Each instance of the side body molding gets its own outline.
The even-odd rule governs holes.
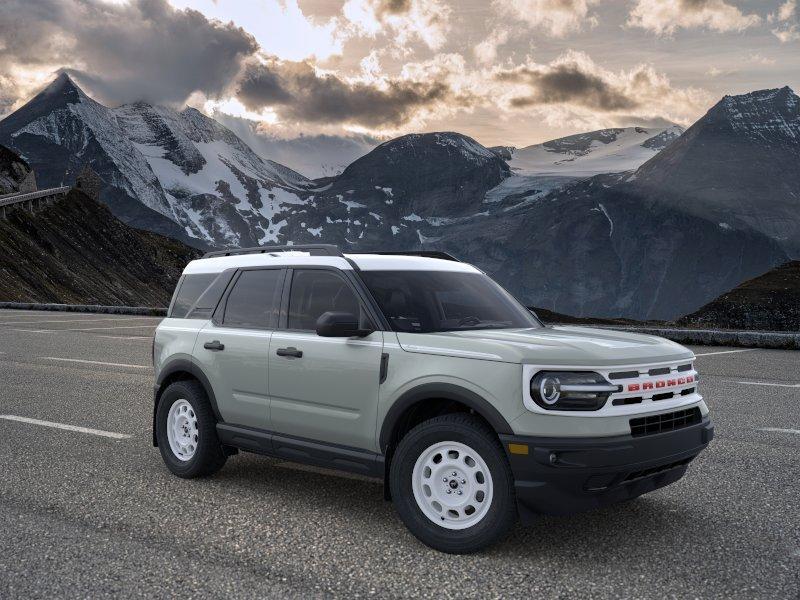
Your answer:
[[[471,390],[450,383],[427,383],[407,391],[395,401],[384,418],[379,437],[380,450],[385,453],[395,427],[403,414],[411,406],[429,399],[442,399],[455,401],[463,404],[473,410],[487,421],[498,434],[513,434],[513,430],[506,420],[494,406],[482,397]]]

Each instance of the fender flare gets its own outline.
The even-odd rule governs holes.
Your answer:
[[[392,434],[398,422],[407,409],[420,402],[429,399],[445,399],[459,402],[473,410],[487,421],[498,434],[514,434],[513,430],[502,415],[493,405],[480,395],[466,388],[454,384],[444,383],[430,383],[417,386],[403,393],[393,404],[384,418],[379,437],[379,445],[382,452],[386,452]]]
[[[183,372],[187,373],[197,380],[202,385],[211,405],[213,413],[218,423],[224,422],[219,411],[215,395],[209,379],[202,370],[194,363],[190,360],[185,358],[178,358],[168,362],[160,371],[155,383],[154,390],[153,417],[152,430],[153,428],[153,445],[157,447],[156,432],[156,416],[164,382],[172,375],[179,372]]]

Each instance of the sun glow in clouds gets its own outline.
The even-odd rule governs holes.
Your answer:
[[[271,125],[275,125],[279,123],[279,117],[272,108],[266,108],[259,112],[250,111],[238,100],[233,98],[222,100],[206,100],[203,106],[203,112],[210,115],[219,112],[233,116]]]
[[[264,0],[168,0],[176,8],[197,10],[206,16],[224,22],[232,21],[236,25],[243,28],[254,37],[265,53],[276,55],[288,60],[300,60],[311,57],[322,60],[342,53],[342,47],[346,34],[337,18],[332,18],[323,23],[317,23],[306,17],[298,5],[297,0],[270,1]]]

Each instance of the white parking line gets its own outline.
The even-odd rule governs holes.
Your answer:
[[[85,319],[65,319],[43,320],[13,321],[4,321],[0,320],[0,325],[13,325],[30,324],[53,323],[69,323],[90,322],[138,320],[142,321],[147,320],[147,318],[139,317],[130,317],[128,318],[107,318]]]
[[[695,354],[696,357],[707,356],[726,354],[748,352],[756,350],[755,348],[751,348],[747,349],[744,349],[714,352]]]
[[[773,428],[760,428],[758,431],[787,433],[800,435],[800,430],[795,429]]]
[[[116,363],[96,361],[80,359],[76,359],[53,357],[37,357],[44,360],[60,361],[87,364],[121,367],[144,369],[152,369],[152,366],[146,365],[137,365],[122,363]]]
[[[49,427],[59,429],[83,433],[115,439],[126,439],[131,437],[131,435],[112,432],[82,427],[59,423],[46,421],[24,417],[13,415],[0,415],[0,419],[8,420]]]
[[[768,386],[775,387],[800,388],[800,384],[787,384],[783,383],[763,382],[755,382],[737,381],[736,383],[744,385]]]

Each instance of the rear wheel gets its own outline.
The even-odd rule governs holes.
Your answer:
[[[478,418],[465,414],[451,414],[429,420],[412,429],[400,442],[391,463],[390,484],[395,506],[402,520],[416,537],[433,548],[450,553],[468,553],[477,551],[499,540],[510,530],[517,517],[512,473],[501,446],[494,433]]]
[[[171,472],[179,477],[188,478],[207,476],[216,473],[225,464],[227,457],[217,436],[215,419],[205,392],[201,385],[195,381],[179,381],[169,385],[161,395],[156,416],[156,432],[158,444],[163,460]]]

